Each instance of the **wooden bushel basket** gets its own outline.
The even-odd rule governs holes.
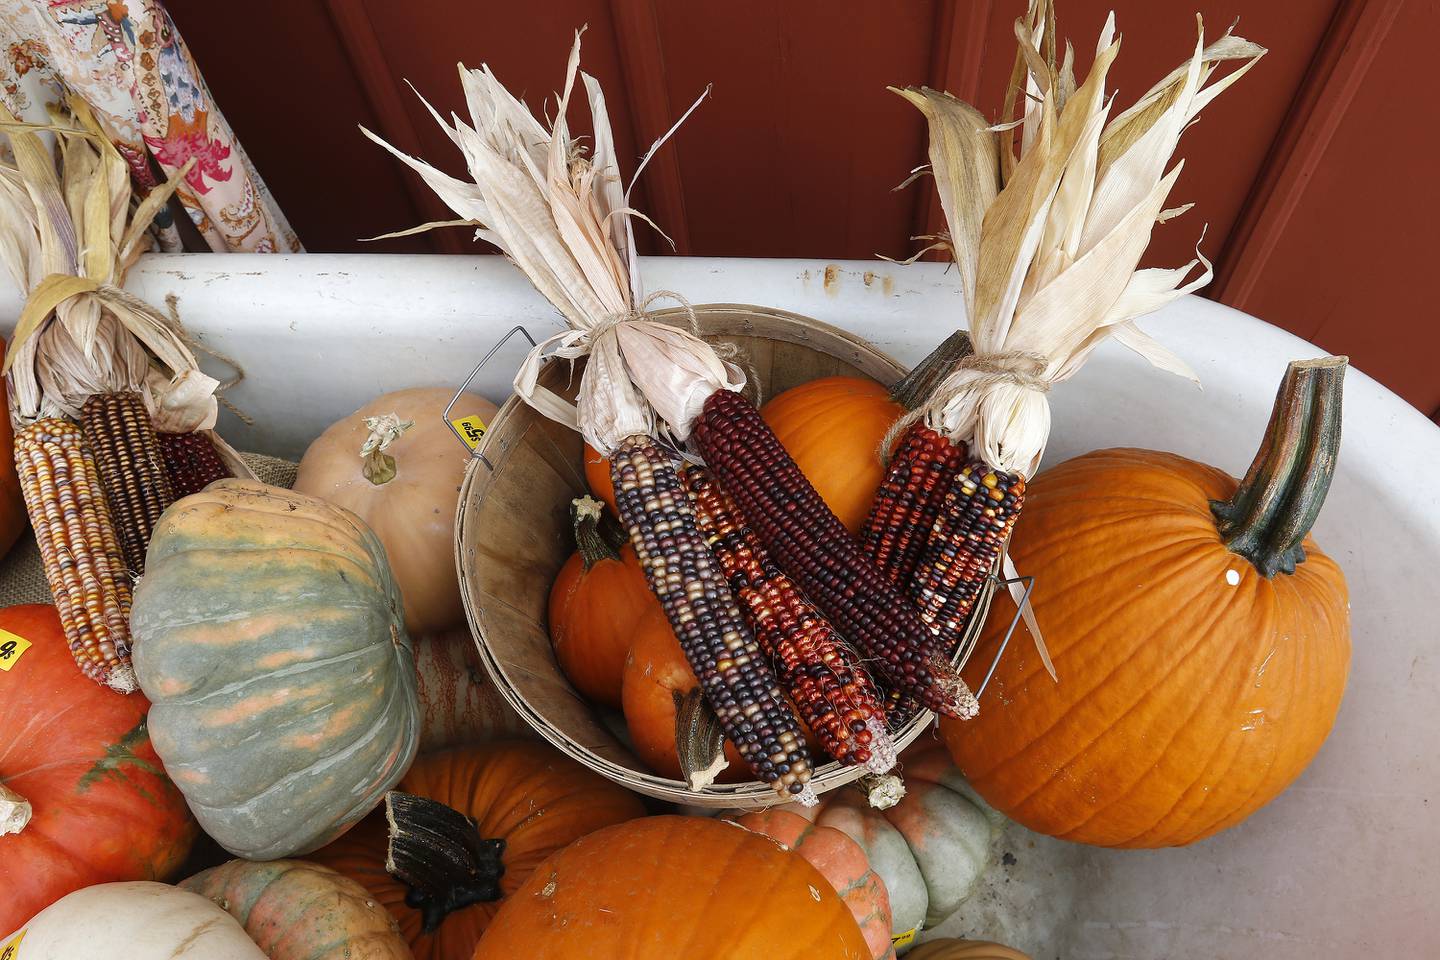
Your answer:
[[[569,504],[587,491],[582,469],[582,436],[542,416],[514,395],[505,402],[472,457],[460,493],[456,532],[457,561],[465,609],[481,658],[503,696],[540,735],[580,763],[637,792],[674,803],[711,807],[759,808],[781,802],[771,787],[761,781],[715,784],[693,792],[685,783],[651,774],[614,731],[625,729],[622,721],[606,717],[572,688],[554,658],[546,624],[548,595],[553,580],[573,550]],[[813,379],[838,375],[860,375],[891,385],[906,372],[896,361],[864,342],[826,323],[778,310],[734,303],[695,306],[702,336],[739,345],[766,398]],[[831,761],[817,767],[811,784],[817,795],[857,779],[867,771]],[[540,374],[540,384],[573,399],[579,381],[566,361],[549,361]],[[994,587],[993,580],[983,590],[960,650],[965,650],[985,619]],[[912,743],[934,718],[924,710],[896,733],[897,749]],[[679,311],[661,311],[659,319],[678,319]]]

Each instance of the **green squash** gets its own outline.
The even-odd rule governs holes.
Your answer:
[[[248,480],[222,480],[168,508],[154,532],[132,609],[133,661],[142,690],[152,703],[148,724],[155,749],[205,831],[231,853],[257,861],[306,853],[329,842],[369,812],[408,769],[417,748],[419,716],[412,645],[403,627],[403,604],[379,540],[356,515],[321,500]]]

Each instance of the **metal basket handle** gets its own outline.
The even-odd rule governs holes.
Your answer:
[[[516,325],[507,332],[484,356],[465,379],[444,409],[442,416],[448,428],[465,447],[472,457],[478,457],[485,466],[493,472],[494,467],[480,451],[478,444],[473,447],[451,418],[451,411],[476,377],[484,367],[515,334],[519,333],[527,340],[532,348],[538,343],[523,325]]]
[[[1021,582],[1026,584],[1022,597],[1017,605],[1017,609],[1006,631],[983,680],[975,694],[977,701],[983,695],[995,673],[1014,632],[1022,618],[1024,609],[1029,603],[1035,584],[1035,578],[1032,574],[1013,578],[993,578],[998,586],[1006,586],[1012,583]],[[1004,591],[1007,596],[1010,592]]]

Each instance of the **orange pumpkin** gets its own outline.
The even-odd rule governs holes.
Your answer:
[[[1243,484],[1214,468],[1171,454],[1131,449],[1101,450],[1064,463],[1034,479],[1010,551],[1019,570],[1038,575],[1032,603],[1061,682],[1051,682],[1026,638],[1018,636],[1001,662],[978,719],[941,725],[950,751],[976,790],[994,807],[1033,830],[1079,842],[1118,848],[1186,845],[1240,822],[1283,790],[1311,761],[1334,722],[1346,681],[1350,652],[1347,592],[1343,574],[1307,534],[1324,498],[1339,442],[1341,361],[1291,364],[1263,445]],[[989,625],[971,664],[989,665],[1010,615],[1000,611]]]
[[[861,930],[875,960],[884,960],[895,956],[891,941],[892,921],[888,895],[885,884],[870,866],[865,850],[843,832],[824,826],[819,826],[799,814],[778,807],[740,815],[735,821],[747,829],[766,835],[806,859],[823,875],[846,904]]]
[[[760,413],[812,485],[853,535],[859,532],[871,508],[874,494],[885,476],[876,451],[891,425],[904,413],[904,408],[892,400],[886,387],[866,378],[836,376],[810,381],[780,393],[764,404]]]
[[[406,630],[412,635],[452,628],[464,621],[454,555],[454,531],[460,485],[470,457],[445,420],[444,409],[454,396],[448,388],[413,388],[384,395],[331,426],[310,445],[300,463],[294,489],[344,507],[363,518],[383,544],[404,601]],[[488,399],[463,393],[448,416],[453,420],[468,418],[468,424],[492,422],[497,409]],[[395,415],[389,426],[375,419]],[[373,438],[374,449],[362,454]]]
[[[618,524],[602,513],[602,505],[591,497],[577,499],[571,504],[577,550],[566,562],[551,587],[548,610],[548,627],[557,661],[572,684],[591,701],[619,709],[624,669],[636,626],[641,617],[661,608],[646,580],[635,553]]]
[[[0,557],[7,553],[27,527],[28,521],[13,455],[13,428],[9,413],[8,390],[0,390]],[[6,343],[0,338],[0,362],[4,359]]]
[[[963,940],[943,938],[929,941],[917,947],[907,955],[908,960],[1032,960],[1029,956],[1014,948],[993,942]]]
[[[11,931],[73,890],[105,882],[165,879],[185,858],[198,831],[181,794],[169,781],[152,746],[146,724],[147,702],[139,692],[124,696],[94,683],[77,670],[54,606],[25,604],[0,610],[0,679],[0,892],[0,931]]]
[[[542,743],[510,741],[461,748],[420,757],[396,789],[442,803],[473,819],[482,838],[504,840],[501,896],[512,897],[546,856],[594,830],[645,814],[638,797],[576,764]],[[501,905],[496,902],[477,902],[455,908],[431,931],[424,930],[421,910],[407,904],[408,885],[386,873],[387,827],[383,812],[373,814],[341,838],[307,857],[357,881],[391,912],[417,960],[470,960],[476,944]]]
[[[613,957],[643,960],[870,960],[872,954],[848,909],[821,874],[802,857],[791,855],[767,838],[722,821],[700,818],[664,816],[635,820],[585,836],[540,865],[522,889],[506,901],[474,953],[474,960],[588,960]]]
[[[586,442],[583,446],[584,472],[588,488],[593,495],[599,498],[607,505],[614,516],[618,516],[618,509],[613,484],[609,459],[603,456]]]

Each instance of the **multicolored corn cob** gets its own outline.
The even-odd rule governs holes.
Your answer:
[[[188,433],[174,433],[160,432],[158,436],[162,458],[177,499],[197,493],[216,480],[232,477],[233,473],[223,462],[209,436],[202,432]]]
[[[159,442],[148,411],[141,396],[133,391],[91,395],[82,407],[82,431],[85,443],[95,459],[124,557],[130,573],[137,577],[144,573],[145,554],[152,531],[160,516],[176,497],[162,458]]]
[[[876,493],[872,509],[860,534],[861,546],[893,584],[909,584],[926,546],[930,532],[941,510],[950,481],[965,461],[965,444],[956,444],[918,420],[903,433],[893,454],[887,475]]]
[[[969,619],[976,598],[1004,546],[1024,501],[1025,483],[1023,477],[994,470],[979,459],[967,461],[951,481],[912,583],[911,596],[919,608],[921,617],[934,632],[944,652],[953,653]]]
[[[781,795],[806,798],[812,770],[807,748],[797,722],[729,587],[696,526],[694,512],[670,457],[650,437],[636,436],[623,440],[611,456],[611,471],[619,513],[653,592],[657,595],[684,652],[726,734],[759,780],[770,783]]]
[[[781,682],[802,719],[814,733],[818,742],[833,758],[847,765],[867,765],[876,773],[887,772],[895,763],[895,753],[885,726],[886,718],[877,690],[839,634],[771,559],[755,535],[741,520],[737,510],[706,468],[694,467],[684,471],[682,479],[694,505],[697,526],[746,613],[761,649],[772,659]]]
[[[45,418],[22,429],[15,437],[14,454],[26,507],[40,551],[45,572],[76,665],[90,678],[125,694],[138,688],[130,660],[130,632],[131,582],[93,457],[84,444],[81,428],[64,420]]]
[[[910,602],[874,564],[823,501],[748,400],[734,391],[719,390],[707,399],[692,434],[704,458],[771,555],[844,636],[856,643],[890,688],[917,696],[928,708],[952,717],[975,716],[979,705],[950,663],[940,654],[929,631]]]

